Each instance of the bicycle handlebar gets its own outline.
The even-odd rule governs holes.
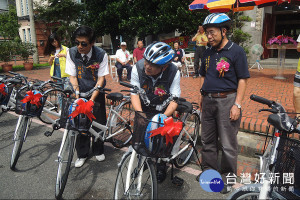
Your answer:
[[[259,96],[257,96],[253,94],[250,96],[250,98],[251,100],[264,104],[268,105],[269,107],[273,107],[272,106],[275,102],[276,101],[272,101]]]
[[[134,85],[124,82],[120,81],[120,85],[122,85],[126,87],[134,89],[136,87]]]
[[[111,91],[111,89],[105,88],[100,87],[102,86],[98,86],[93,88],[89,91],[84,93],[80,93],[79,96],[83,98],[87,98],[91,96],[95,90],[97,90],[102,93],[105,93],[107,91]]]

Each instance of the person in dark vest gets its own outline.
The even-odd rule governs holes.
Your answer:
[[[105,75],[109,74],[108,63],[108,57],[105,51],[98,47],[94,46],[95,38],[96,37],[92,28],[85,26],[81,26],[75,30],[73,37],[74,37],[76,46],[71,48],[70,49],[67,55],[66,66],[66,73],[70,75],[70,81],[76,93],[76,98],[79,98],[79,93],[88,91],[95,87],[100,86],[104,87],[106,82],[105,79]],[[75,147],[76,149],[78,158],[75,163],[75,167],[81,167],[85,162],[88,156],[91,141],[87,134],[78,134]],[[105,95],[96,91],[91,95],[90,101],[94,101],[93,113],[96,118],[95,121],[102,124],[106,124]],[[99,140],[95,141],[94,136],[92,139],[92,151],[98,161],[102,161],[105,160],[103,141]]]
[[[175,96],[180,97],[181,92],[180,85],[180,73],[175,65],[171,62],[173,59],[175,54],[171,47],[165,43],[161,42],[154,42],[147,47],[144,53],[144,58],[137,62],[135,66],[133,67],[131,77],[131,84],[144,89],[152,105],[160,105],[168,98],[170,94]],[[171,102],[165,110],[158,112],[152,107],[145,106],[137,94],[131,94],[131,100],[134,110],[137,111],[149,112],[154,114],[161,113],[165,114],[167,116],[171,116],[177,108],[177,102]],[[158,182],[163,182],[166,177],[166,172],[167,168],[165,162],[162,162],[157,165],[157,178]]]

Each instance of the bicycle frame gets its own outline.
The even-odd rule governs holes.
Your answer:
[[[110,138],[113,137],[121,132],[127,128],[125,128],[121,129],[116,132],[112,134],[109,128],[113,126],[114,125],[113,123],[119,118],[125,122],[127,122],[125,118],[123,118],[114,108],[113,110],[113,105],[111,105],[106,125],[103,125],[95,121],[92,122],[92,126],[99,128],[101,130],[100,132],[96,132],[92,127],[89,129],[89,132],[93,134],[96,138],[100,138],[103,141],[105,141]],[[106,136],[107,131],[109,131],[109,132],[108,136]]]

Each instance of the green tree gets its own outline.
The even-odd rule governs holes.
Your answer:
[[[233,22],[232,23],[232,33],[230,39],[237,44],[244,48],[244,49],[247,55],[249,52],[249,45],[251,41],[251,34],[248,33],[243,31],[242,28],[244,26],[245,22],[249,22],[253,20],[248,16],[243,15],[243,13],[241,12],[237,12],[233,14],[232,13],[228,13],[231,18]]]
[[[36,12],[37,19],[47,23],[55,25],[50,28],[54,31],[62,38],[62,43],[68,46],[72,46],[72,34],[77,27],[80,23],[84,14],[84,6],[81,4],[79,4],[72,0],[43,0],[34,6],[36,6],[35,12]]]
[[[153,35],[153,39],[157,39],[157,35],[163,33],[168,33],[177,30],[184,35],[188,35],[196,33],[197,28],[200,23],[202,23],[207,13],[195,12],[188,11],[188,6],[193,0],[130,0],[88,0],[86,3],[87,14],[85,20],[85,24],[89,25],[95,29],[98,36],[106,34],[110,34],[114,49],[115,50],[119,44],[119,40],[115,38],[120,35],[122,35],[126,41],[130,41],[133,37],[137,36],[143,38],[148,35]]]
[[[9,10],[8,12],[4,12],[0,14],[0,36],[4,37],[4,39],[12,39],[19,38],[19,30],[20,24],[19,26],[18,19],[16,9],[14,6],[9,6]]]

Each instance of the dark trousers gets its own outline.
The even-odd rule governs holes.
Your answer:
[[[125,65],[120,64],[122,63],[117,62],[116,65],[118,75],[119,79],[119,81],[122,81],[122,78],[123,68],[126,68],[127,72],[127,80],[130,80],[131,78],[131,72],[132,68],[130,64],[128,63]]]
[[[206,50],[205,46],[196,46],[196,48],[194,56],[194,65],[195,75],[199,75],[199,69],[200,71],[199,62],[200,60],[203,56],[204,51]]]
[[[76,149],[78,158],[84,158],[88,157],[90,148],[91,141],[91,137],[86,134],[78,134],[75,147]],[[101,124],[105,125],[106,123],[106,118],[105,99],[105,95],[100,93],[97,98],[96,97],[95,104],[93,110],[93,114],[96,118],[95,121]],[[104,142],[102,142],[99,138],[96,142],[94,136],[92,136],[92,151],[93,155],[100,155],[104,153]],[[92,128],[98,132],[100,130],[95,127]]]
[[[201,150],[202,158],[202,163],[201,163],[203,170],[210,168],[217,170],[222,174],[233,173],[237,175],[237,164],[238,146],[237,135],[241,120],[241,115],[238,120],[232,121],[229,119],[230,115],[230,110],[234,104],[236,96],[236,92],[232,94],[228,94],[226,98],[215,98],[204,96],[203,101],[202,107],[201,128],[201,138],[203,145],[202,152]],[[218,138],[220,139],[222,155],[220,169],[218,166]]]

